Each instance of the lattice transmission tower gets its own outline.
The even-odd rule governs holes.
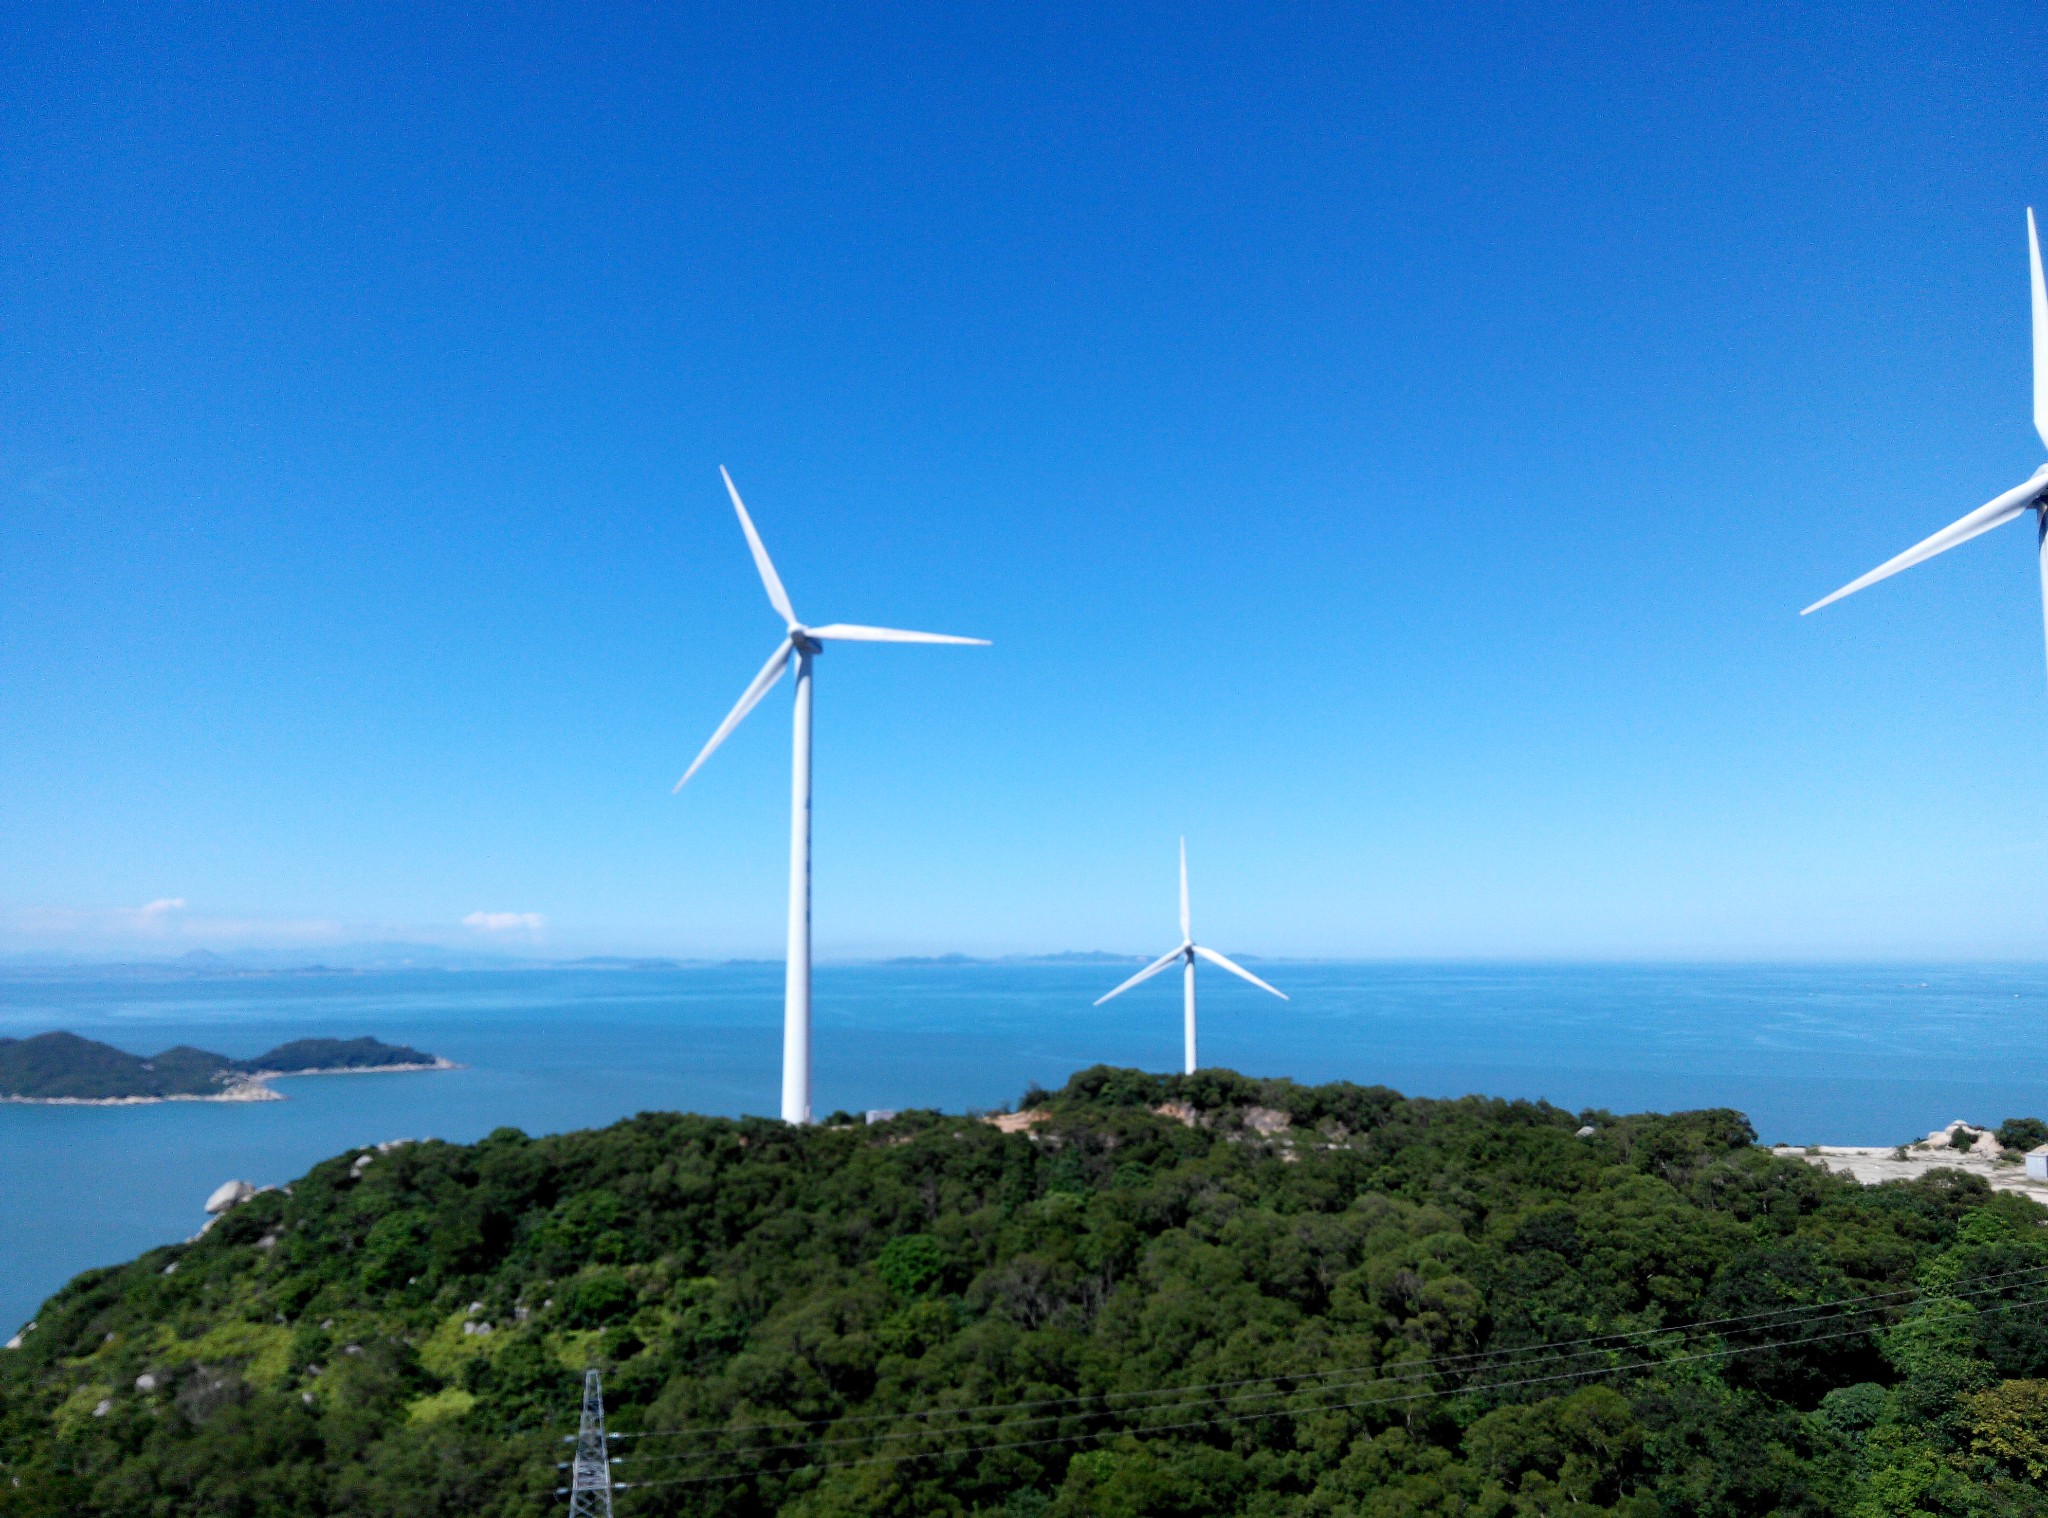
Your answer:
[[[577,1438],[570,1485],[570,1518],[613,1518],[609,1447],[604,1427],[600,1372],[594,1368],[587,1371],[584,1386],[580,1427]]]

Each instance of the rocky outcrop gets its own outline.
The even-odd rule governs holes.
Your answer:
[[[219,1216],[256,1194],[257,1189],[252,1183],[242,1180],[229,1180],[218,1187],[207,1200],[203,1209],[210,1215]]]
[[[1041,1110],[1030,1109],[1013,1113],[998,1113],[989,1116],[984,1120],[1003,1133],[1014,1133],[1027,1131],[1034,1126],[1048,1120],[1051,1114]]]

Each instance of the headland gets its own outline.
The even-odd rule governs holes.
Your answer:
[[[1872,1513],[1939,1477],[1942,1513],[2041,1514],[2039,1481],[2028,1463],[2048,1362],[2038,1308],[2048,1211],[1989,1185],[1950,1136],[1921,1174],[1869,1186],[1763,1147],[1740,1112],[1623,1115],[1523,1101],[1407,1098],[1384,1088],[1095,1067],[994,1115],[836,1113],[818,1127],[648,1111],[603,1129],[532,1137],[506,1126],[475,1143],[395,1142],[342,1151],[274,1189],[232,1182],[207,1199],[215,1225],[63,1287],[0,1350],[9,1476],[45,1510],[117,1518],[147,1491],[166,1515],[236,1510],[318,1518],[341,1490],[357,1511],[531,1512],[554,1496],[590,1369],[599,1372],[619,1485],[688,1494],[682,1514],[892,1513],[901,1518],[1085,1518],[1099,1514]]]

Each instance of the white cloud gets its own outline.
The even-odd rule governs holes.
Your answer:
[[[155,952],[180,946],[217,948],[312,945],[339,941],[346,932],[344,924],[330,919],[240,918],[193,914],[182,897],[159,897],[140,906],[90,909],[34,906],[0,910],[0,949],[65,950],[104,952],[132,949]]]
[[[176,935],[184,928],[187,903],[183,897],[163,897],[137,907],[119,907],[95,910],[45,909],[18,914],[17,926],[61,936],[67,934],[111,939],[168,937]]]
[[[89,908],[0,903],[0,954],[51,953],[96,957],[132,955],[152,959],[200,948],[223,952],[297,950],[317,954],[321,949],[359,944],[489,945],[498,951],[551,942],[548,918],[540,912],[475,911],[462,918],[459,930],[443,918],[435,924],[291,917],[245,917],[214,914],[182,897],[166,895],[137,904]]]
[[[462,919],[464,925],[476,931],[494,935],[538,938],[546,927],[546,917],[538,912],[496,912],[474,911]]]

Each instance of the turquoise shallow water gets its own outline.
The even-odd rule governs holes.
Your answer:
[[[779,1096],[780,965],[669,969],[382,973],[167,980],[10,975],[0,979],[0,1035],[67,1029],[146,1053],[183,1041],[245,1057],[293,1036],[371,1034],[442,1053],[466,1067],[451,1073],[300,1078],[280,1083],[285,1102],[95,1108],[0,1105],[0,1336],[73,1273],[194,1232],[206,1193],[228,1177],[280,1183],[339,1150],[401,1136],[469,1140],[507,1123],[537,1133],[600,1124],[643,1109],[773,1113]],[[1202,981],[1203,1063],[1315,1082],[1343,1078],[1434,1096],[1481,1092],[1619,1111],[1729,1105],[1747,1111],[1766,1140],[1892,1143],[1947,1121],[2048,1113],[2048,1070],[2036,1042],[2048,1004],[2048,966],[1505,966],[1264,962],[1257,968],[1294,997],[1284,1004],[1215,974]],[[1164,976],[1100,1010],[1089,1003],[1129,971],[1116,965],[829,966],[817,972],[816,1108],[993,1107],[1096,1061],[1174,1069],[1181,1051],[1178,984]]]

